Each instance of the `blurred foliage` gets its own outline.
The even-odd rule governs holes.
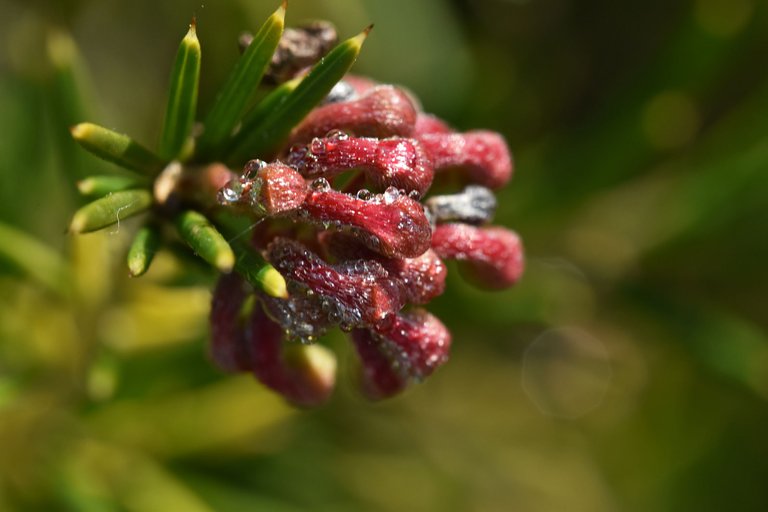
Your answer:
[[[495,294],[476,291],[451,275],[448,291],[432,308],[454,332],[453,360],[426,383],[384,404],[365,404],[344,381],[329,407],[309,412],[293,410],[250,378],[220,376],[206,359],[207,312],[212,274],[206,269],[180,271],[179,254],[162,250],[145,278],[130,281],[120,258],[139,223],[129,219],[108,232],[74,238],[64,235],[67,220],[79,203],[74,179],[103,172],[105,165],[75,146],[66,129],[75,122],[96,118],[150,143],[159,139],[168,66],[191,13],[196,14],[205,56],[200,93],[203,113],[236,57],[238,31],[257,28],[277,2],[0,0],[0,225],[0,326],[0,510],[144,511],[163,510],[370,510],[457,511],[768,510],[764,478],[768,471],[768,312],[766,305],[768,246],[768,68],[762,64],[768,43],[768,5],[758,0],[625,1],[579,0],[291,1],[288,24],[314,17],[331,18],[344,36],[376,22],[356,71],[409,86],[431,110],[463,129],[487,127],[504,133],[516,155],[517,175],[502,195],[498,221],[521,232],[529,255],[527,273],[518,288]],[[354,357],[340,336],[327,340],[339,353],[349,376]]]

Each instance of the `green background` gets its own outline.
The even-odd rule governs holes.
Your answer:
[[[70,142],[67,126],[88,119],[155,146],[161,125],[170,64],[191,16],[196,14],[203,55],[200,107],[203,113],[237,56],[236,39],[241,29],[255,30],[276,6],[276,1],[0,1],[0,221],[30,234],[71,261],[78,297],[62,300],[9,262],[0,263],[0,510],[147,511],[263,510],[556,511],[768,510],[768,302],[763,295],[768,285],[768,4],[759,0],[494,0],[290,1],[287,24],[318,17],[333,20],[343,38],[376,23],[354,71],[411,88],[426,108],[460,129],[487,128],[504,133],[516,158],[515,177],[499,195],[498,223],[519,231],[526,245],[527,270],[515,288],[497,294],[474,290],[451,268],[447,292],[429,306],[454,332],[452,360],[431,378],[396,399],[369,404],[354,391],[354,355],[340,334],[327,339],[339,355],[338,389],[329,405],[314,411],[296,411],[247,376],[231,377],[218,373],[206,359],[207,313],[212,275],[192,263],[162,253],[146,278],[129,280],[122,257],[137,222],[74,239],[63,233],[78,203],[74,179],[108,168]],[[80,100],[65,66],[70,35],[79,48],[77,81],[88,90]]]

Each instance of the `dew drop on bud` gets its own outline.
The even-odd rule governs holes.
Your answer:
[[[337,129],[333,129],[328,132],[325,136],[325,138],[330,139],[336,140],[340,141],[349,139],[349,134],[342,130]]]
[[[387,204],[391,204],[400,196],[400,192],[395,186],[389,186],[385,191],[383,195],[384,203]]]
[[[413,190],[408,193],[408,197],[411,199],[418,201],[419,200],[421,195],[418,190]]]
[[[255,179],[257,175],[260,170],[265,168],[268,164],[264,161],[259,159],[252,159],[245,164],[241,177],[247,180],[251,180]]]
[[[365,201],[368,201],[372,199],[373,195],[369,190],[365,189],[360,189],[356,194],[357,199]]]
[[[325,142],[316,137],[311,140],[309,147],[309,150],[312,154],[317,155],[321,155],[325,154],[327,148]]]
[[[220,204],[227,204],[236,202],[240,199],[243,188],[242,184],[237,180],[233,180],[218,191],[217,199]]]
[[[311,184],[311,188],[316,191],[321,192],[326,192],[330,190],[331,186],[327,179],[323,178],[318,178],[313,180]]]

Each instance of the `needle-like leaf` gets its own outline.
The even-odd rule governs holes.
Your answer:
[[[290,93],[283,100],[276,103],[269,113],[247,130],[241,130],[235,139],[231,161],[236,164],[241,163],[251,158],[268,155],[288,136],[292,128],[298,124],[330,91],[337,82],[344,76],[354,63],[371,28],[369,27],[358,35],[348,39],[337,46],[315,65],[312,69]]]
[[[202,214],[191,209],[180,214],[176,219],[176,227],[182,239],[203,259],[219,270],[226,273],[231,271],[235,263],[235,256],[228,242],[210,221]]]
[[[191,133],[196,111],[201,57],[200,45],[196,35],[196,26],[194,18],[188,31],[180,44],[172,72],[167,106],[159,150],[160,156],[168,161],[179,157]]]
[[[133,170],[150,176],[158,173],[164,167],[164,163],[160,158],[144,147],[127,136],[92,123],[81,123],[70,128],[71,135],[82,147],[99,157],[127,169]]]
[[[116,192],[96,200],[80,208],[72,218],[69,229],[73,233],[85,233],[98,230],[111,225],[148,209],[152,203],[152,197],[149,191],[135,189]]]
[[[205,130],[199,140],[198,152],[205,157],[217,158],[221,150],[241,116],[246,104],[261,80],[279,43],[284,27],[285,1],[266,21],[235,65],[226,82],[219,93],[205,121]]]
[[[135,236],[127,255],[127,264],[131,277],[137,277],[145,273],[148,269],[161,243],[161,237],[157,226],[151,224],[147,224],[140,229]]]
[[[101,175],[97,176],[91,176],[77,182],[77,187],[80,193],[85,196],[97,197],[101,197],[111,193],[139,187],[143,184],[142,180],[132,176],[122,176]]]

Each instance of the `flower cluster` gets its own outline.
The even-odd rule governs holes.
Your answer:
[[[492,191],[506,184],[513,171],[508,147],[498,134],[486,131],[456,132],[439,119],[423,112],[411,94],[400,88],[349,75],[291,133],[287,146],[269,163],[253,159],[217,193],[220,204],[237,211],[248,210],[263,218],[254,229],[252,244],[287,280],[288,297],[273,297],[249,286],[238,274],[222,275],[214,293],[211,317],[213,359],[226,371],[250,371],[263,383],[298,405],[313,406],[326,400],[333,389],[335,366],[331,355],[313,342],[336,325],[349,334],[360,359],[362,390],[371,399],[386,398],[427,377],[448,359],[452,336],[440,320],[421,307],[444,291],[446,275],[445,260],[458,260],[462,273],[484,288],[501,289],[516,283],[523,269],[523,253],[518,235],[504,228],[487,226],[497,205]],[[458,189],[455,193],[427,196],[431,186],[438,183],[442,189]]]
[[[165,244],[173,246],[181,240],[222,275],[214,292],[211,311],[212,357],[224,371],[247,371],[297,405],[310,406],[324,402],[334,388],[335,355],[316,341],[335,326],[349,333],[360,360],[362,388],[371,399],[386,398],[433,373],[448,357],[452,337],[444,325],[422,307],[445,290],[446,260],[457,260],[461,272],[484,288],[499,289],[513,284],[522,273],[523,258],[519,237],[504,228],[488,226],[497,207],[493,191],[506,184],[512,173],[512,161],[506,143],[498,134],[486,131],[459,133],[434,116],[424,113],[414,96],[404,89],[348,74],[371,28],[339,43],[332,25],[320,21],[298,28],[285,28],[285,1],[254,34],[241,37],[241,55],[202,121],[198,121],[197,100],[201,53],[194,20],[180,44],[173,67],[163,128],[155,151],[127,136],[86,121],[71,128],[74,139],[90,152],[127,170],[121,175],[90,176],[77,184],[82,194],[93,199],[76,211],[69,226],[72,234],[101,230],[131,216],[144,216],[126,257],[129,273],[136,278],[148,271],[155,255]],[[270,88],[258,102],[250,101],[261,82]]]

